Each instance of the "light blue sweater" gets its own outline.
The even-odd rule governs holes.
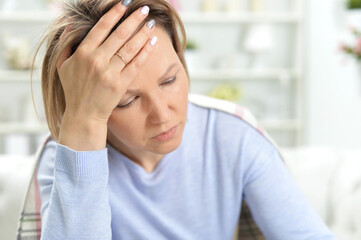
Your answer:
[[[38,179],[42,203],[42,238],[47,240],[82,239],[114,239],[139,240],[143,239],[158,240],[168,239],[175,240],[231,240],[240,215],[242,199],[246,201],[250,208],[256,222],[267,238],[276,240],[335,239],[329,230],[316,214],[287,171],[275,147],[255,129],[241,119],[220,111],[201,107],[188,103],[188,117],[181,145],[173,152],[166,155],[152,173],[148,173],[140,166],[130,160],[109,145],[104,150],[87,152],[77,152],[52,141],[47,144],[38,166]]]

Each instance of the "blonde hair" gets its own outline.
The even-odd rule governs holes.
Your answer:
[[[48,32],[42,39],[35,55],[35,57],[43,44],[47,42],[44,59],[42,65],[41,79],[43,100],[46,118],[47,123],[52,136],[56,140],[58,139],[62,119],[66,106],[64,91],[61,84],[57,70],[57,63],[60,56],[66,47],[71,46],[73,54],[81,42],[92,28],[104,14],[122,0],[77,0],[64,4],[63,13],[54,22],[50,27]],[[176,11],[166,0],[134,0],[129,6],[125,14],[113,29],[112,31],[130,15],[139,8],[146,5],[150,7],[150,11],[147,17],[138,28],[136,32],[150,19],[154,19],[159,27],[163,28],[168,34],[175,50],[188,75],[187,67],[183,55],[186,45],[186,35],[183,23]],[[59,41],[60,37],[67,25],[71,25],[71,28],[63,38]]]

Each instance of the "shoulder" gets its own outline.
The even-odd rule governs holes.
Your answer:
[[[202,95],[194,94],[189,94],[189,117],[192,118],[194,114],[196,118],[202,120],[200,124],[208,124],[208,130],[213,130],[220,135],[227,136],[239,136],[236,138],[241,139],[247,138],[252,142],[256,142],[260,143],[262,142],[270,147],[278,148],[277,144],[273,140],[262,127],[254,116],[247,108],[228,101],[217,99]]]
[[[237,117],[238,118],[249,124],[254,128],[260,131],[262,131],[262,130],[256,119],[250,111],[246,108],[232,102],[231,102],[224,100],[214,98],[203,95],[194,94],[190,94],[189,97],[189,102],[198,107],[218,112],[221,114],[225,114]]]
[[[248,179],[248,175],[254,176],[267,166],[272,162],[282,158],[281,154],[277,145],[261,126],[251,112],[246,108],[230,102],[216,99],[200,95],[189,95],[189,118],[193,126],[192,134],[198,129],[204,129],[198,138],[202,139],[204,152],[211,152],[212,156],[216,156],[218,162],[230,166],[229,169],[238,169],[238,174],[244,175]]]

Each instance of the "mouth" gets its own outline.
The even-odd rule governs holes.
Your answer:
[[[168,140],[172,139],[175,135],[177,131],[177,126],[179,125],[175,125],[175,126],[171,128],[166,131],[159,134],[154,137],[152,137],[152,139],[162,142],[168,141]]]

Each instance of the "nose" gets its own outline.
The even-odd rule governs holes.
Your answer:
[[[170,117],[171,110],[167,100],[162,97],[163,96],[158,95],[158,96],[153,97],[150,102],[151,102],[149,108],[149,113],[148,117],[151,123],[156,124],[164,124],[169,122],[171,115]]]

